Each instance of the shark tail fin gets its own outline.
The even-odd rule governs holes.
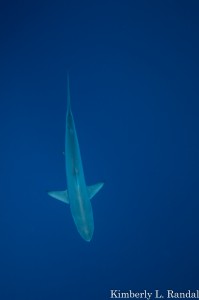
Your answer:
[[[100,183],[95,184],[87,187],[89,198],[92,199],[99,191],[103,186],[104,184],[104,182],[100,182]]]
[[[65,203],[69,204],[69,200],[67,190],[62,190],[64,191],[52,191],[48,192],[48,195],[56,199],[57,200],[58,200]]]
[[[69,79],[69,73],[67,73],[67,111],[69,112],[71,109],[71,105],[70,94]]]

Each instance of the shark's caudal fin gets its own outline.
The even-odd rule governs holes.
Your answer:
[[[69,79],[69,75],[67,72],[67,112],[71,111],[71,105],[70,94]]]
[[[95,184],[91,186],[87,186],[88,194],[90,199],[92,199],[99,191],[103,186],[105,184],[102,182]]]
[[[69,204],[69,202],[67,190],[63,190],[65,191],[54,191],[48,192],[48,195],[56,199],[65,203]]]

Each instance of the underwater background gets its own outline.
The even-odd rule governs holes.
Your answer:
[[[199,95],[199,1],[165,1],[112,0],[100,1],[18,1],[1,0],[0,5],[0,223],[0,299],[9,300],[94,299],[98,300],[109,299],[111,289],[153,292],[156,288],[163,292],[169,289],[182,291],[199,289]],[[70,75],[71,103],[79,141],[86,181],[89,186],[101,180],[105,182],[103,189],[92,199],[95,227],[94,236],[90,243],[85,242],[77,232],[68,206],[49,197],[46,191],[66,189],[66,182],[63,151],[64,147],[65,121],[67,102],[67,70]]]

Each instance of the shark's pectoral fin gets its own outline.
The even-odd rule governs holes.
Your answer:
[[[48,192],[48,195],[56,199],[65,203],[69,204],[69,200],[67,190],[63,190],[65,191],[54,191]]]
[[[95,184],[91,186],[89,186],[87,187],[88,193],[90,199],[94,197],[99,191],[103,186],[105,184],[102,182],[100,183]]]

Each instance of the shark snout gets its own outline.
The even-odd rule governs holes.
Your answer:
[[[85,241],[86,241],[90,242],[92,238],[93,234],[93,230],[87,227],[83,229],[81,233],[81,235]]]

